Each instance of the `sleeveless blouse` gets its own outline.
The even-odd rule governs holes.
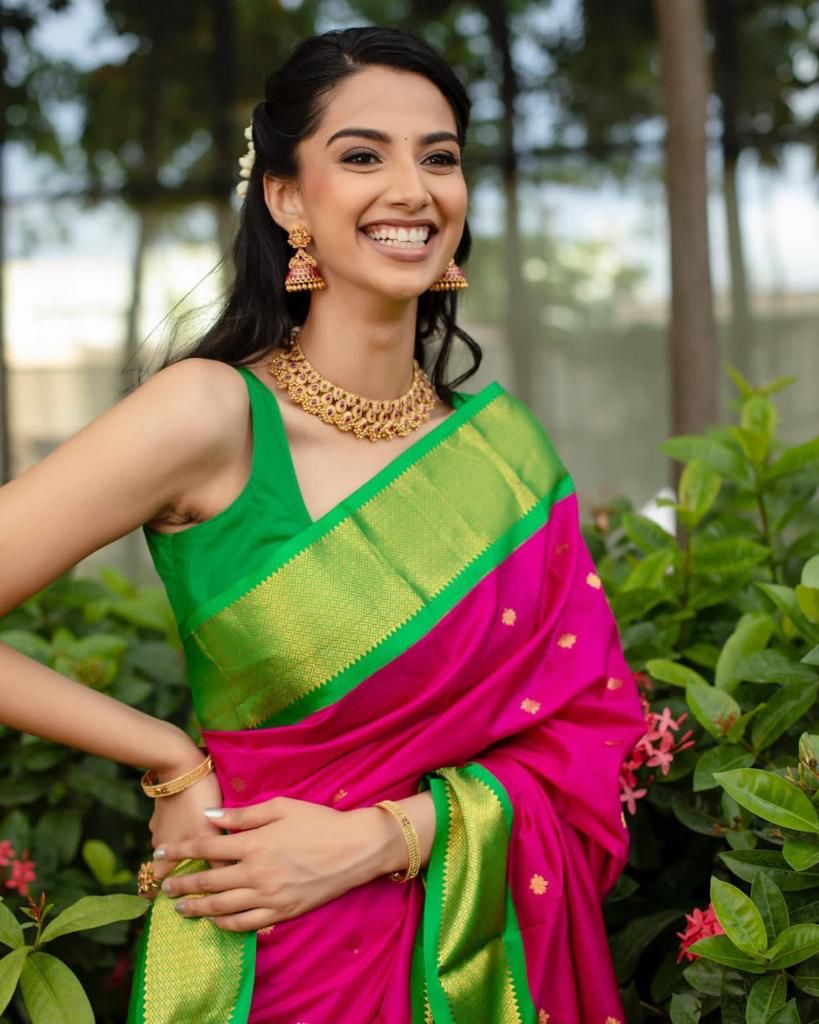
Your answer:
[[[313,523],[302,496],[277,396],[248,367],[236,366],[248,389],[252,424],[253,450],[249,477],[242,491],[229,505],[207,520],[171,533],[160,532],[145,524],[143,530],[154,566],[165,587],[177,623],[182,624],[195,609],[245,576],[258,563],[260,551],[271,552]],[[472,396],[468,393],[453,391],[452,403],[455,411]],[[415,442],[407,452],[433,436],[451,414]],[[380,477],[392,463],[387,463],[372,479]],[[369,481],[353,492],[357,493],[368,485]]]

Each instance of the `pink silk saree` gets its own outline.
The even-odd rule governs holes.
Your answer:
[[[223,932],[205,919],[180,919],[161,893],[150,911],[139,953],[128,1024],[565,1024],[621,1024],[624,1020],[600,906],[625,864],[629,840],[617,783],[621,762],[645,729],[640,704],[606,596],[580,531],[574,484],[545,432],[525,406],[493,381],[326,515],[259,561],[258,569],[180,622],[194,700],[228,805],[245,805],[281,795],[348,809],[431,790],[438,820],[430,864],[408,885],[379,878],[264,934]]]

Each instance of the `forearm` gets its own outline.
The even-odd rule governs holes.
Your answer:
[[[80,683],[71,680],[0,642],[0,722],[43,739],[62,744],[139,768],[152,768],[161,776],[170,777],[195,765],[202,757],[193,741],[178,727],[153,717]]]
[[[401,829],[391,814],[382,808],[373,807],[364,809],[369,818],[373,846],[375,850],[373,877],[395,871],[404,870],[408,867],[408,848]],[[418,835],[422,868],[428,864],[435,836],[436,818],[432,795],[428,790],[397,801],[413,823]]]

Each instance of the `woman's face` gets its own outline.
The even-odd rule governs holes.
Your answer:
[[[299,197],[304,222],[314,238],[310,248],[329,287],[344,281],[398,300],[419,296],[442,274],[461,239],[466,216],[467,192],[462,170],[454,114],[443,94],[424,76],[383,67],[368,67],[346,79],[332,91],[315,132],[299,144]]]

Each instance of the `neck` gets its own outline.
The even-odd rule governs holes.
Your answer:
[[[417,298],[392,302],[366,295],[358,295],[355,302],[329,289],[311,296],[310,311],[299,335],[299,342],[307,358],[316,370],[335,384],[363,397],[380,400],[396,398],[404,394],[412,384],[417,307]]]

